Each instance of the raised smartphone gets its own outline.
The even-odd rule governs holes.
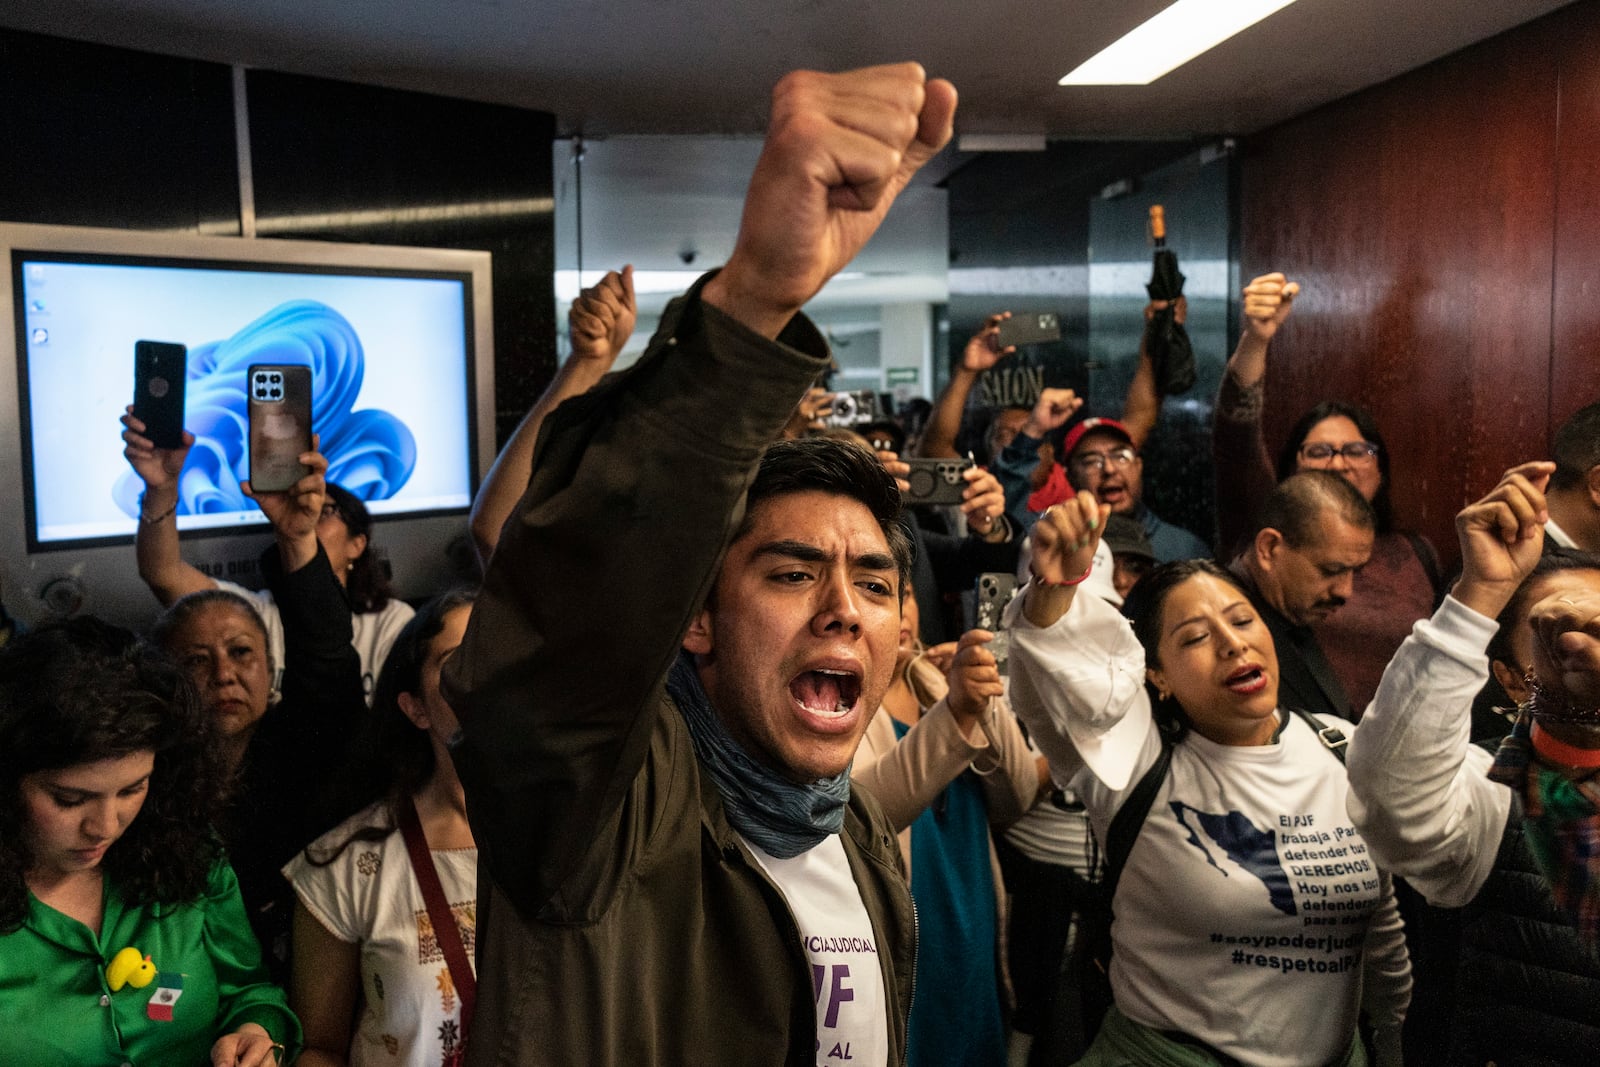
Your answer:
[[[298,461],[300,455],[312,449],[311,373],[308,367],[298,365],[252,364],[247,371],[250,484],[254,492],[279,492],[287,490],[311,471]]]
[[[135,373],[133,413],[145,426],[144,435],[159,449],[176,449],[182,447],[184,427],[185,387],[187,374],[187,350],[183,344],[146,340],[138,340],[135,345]]]
[[[1011,346],[1019,346],[1060,340],[1061,334],[1059,318],[1055,313],[1045,312],[1015,313],[1012,318],[1001,321],[996,342],[1001,349]]]
[[[1017,583],[1015,575],[1003,572],[986,572],[979,575],[975,587],[975,627],[995,633],[994,639],[987,647],[996,659],[997,666],[1002,676],[1008,674],[1009,633],[1003,630],[1001,626],[1004,610],[1017,593]]]
[[[929,458],[907,458],[903,460],[911,469],[905,477],[910,487],[903,499],[907,506],[924,506],[961,504],[967,484],[963,476],[965,471],[975,466],[971,457],[959,459]]]

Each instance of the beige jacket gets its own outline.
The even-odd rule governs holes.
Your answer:
[[[992,836],[1018,819],[1034,802],[1038,794],[1038,774],[1035,760],[1005,699],[994,699],[980,721],[981,735],[975,743],[966,739],[945,699],[948,684],[934,665],[919,657],[908,666],[912,687],[924,709],[921,719],[897,742],[891,713],[881,707],[866,730],[851,770],[852,782],[869,790],[879,802],[897,833],[909,884],[912,877],[910,824],[933,802],[941,791],[970,766],[981,778],[991,830],[989,853],[998,909],[997,940],[1002,977],[1009,1000],[1009,982],[1005,968],[1006,895]]]

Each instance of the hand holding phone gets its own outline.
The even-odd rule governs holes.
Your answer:
[[[120,420],[125,428],[121,435],[125,443],[124,455],[137,476],[144,482],[147,491],[158,491],[170,488],[174,490],[194,440],[193,436],[185,433],[178,448],[170,449],[158,448],[145,435],[147,426],[134,413],[135,407],[129,404]]]
[[[904,494],[905,503],[909,506],[961,505],[968,484],[963,474],[974,466],[974,461],[969,457],[958,459],[928,458],[907,458],[899,461],[909,466],[909,470],[904,479],[910,487]]]
[[[1018,313],[1000,323],[996,343],[1002,348],[1055,341],[1061,338],[1059,317],[1052,312],[1035,312],[1031,313]]]
[[[979,575],[975,588],[975,629],[991,631],[995,636],[988,646],[1001,675],[1005,676],[1008,670],[1009,634],[1001,628],[1004,610],[1017,593],[1017,576],[1004,572],[986,572]]]
[[[247,479],[240,487],[247,497],[254,501],[273,526],[281,561],[286,572],[294,572],[312,562],[319,553],[318,527],[328,500],[325,479],[328,463],[321,453],[318,435],[312,434],[311,450],[299,456],[309,473],[284,491],[257,491]]]

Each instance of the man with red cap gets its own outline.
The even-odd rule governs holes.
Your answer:
[[[1189,530],[1164,520],[1142,503],[1142,458],[1129,431],[1122,423],[1110,418],[1092,417],[1078,423],[1067,433],[1062,450],[1067,477],[1074,490],[1088,490],[1117,514],[1123,514],[1138,521],[1144,529],[1157,560],[1162,562],[1211,556],[1209,547]]]

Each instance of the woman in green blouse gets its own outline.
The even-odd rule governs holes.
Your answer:
[[[95,1063],[270,1067],[293,1058],[301,1032],[281,990],[267,983],[260,953],[210,820],[224,790],[209,731],[193,689],[174,666],[124,632],[94,620],[78,620],[17,638],[0,653],[0,1019],[0,1063],[51,1067]]]

